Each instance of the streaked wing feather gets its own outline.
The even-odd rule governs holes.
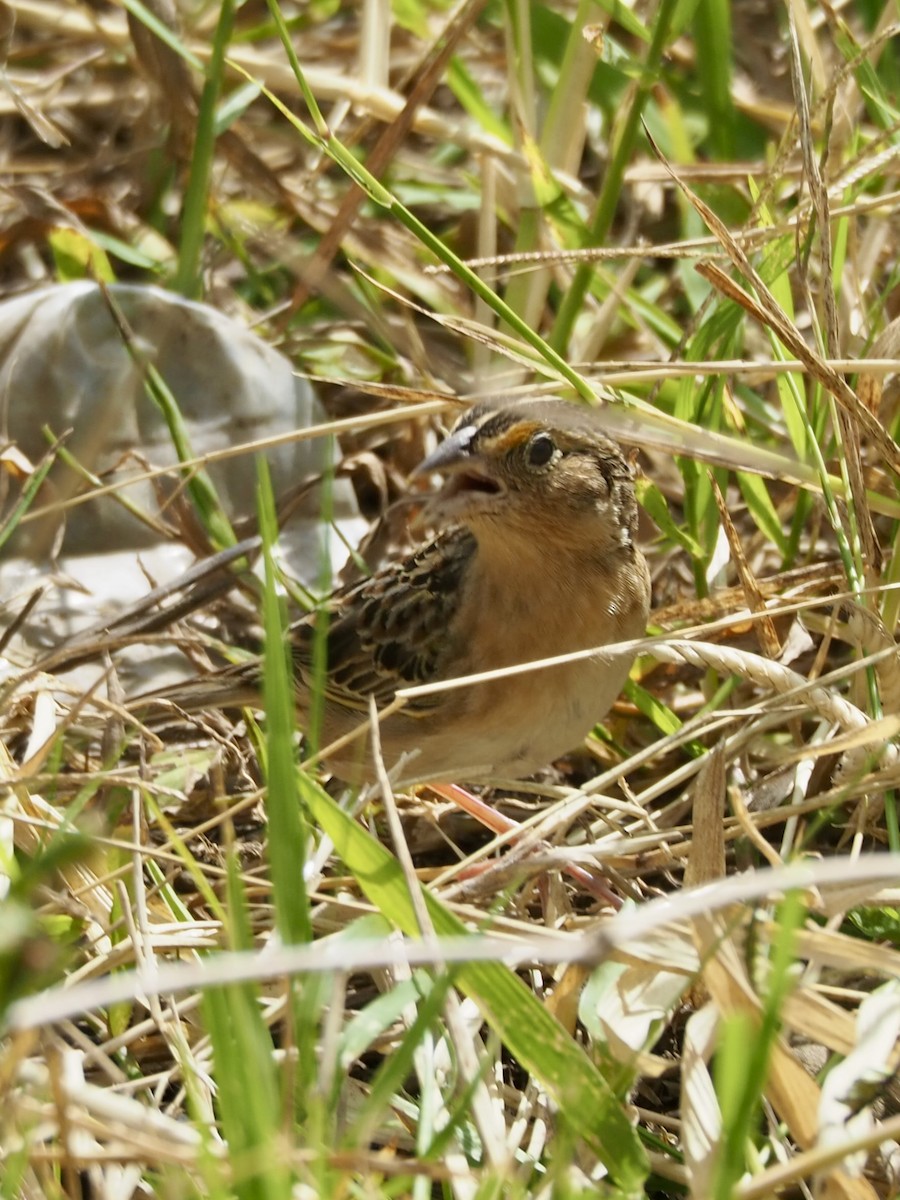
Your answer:
[[[405,560],[387,565],[369,579],[333,593],[325,608],[329,618],[326,635],[327,670],[323,682],[326,703],[366,713],[370,694],[381,707],[389,703],[399,687],[441,678],[447,662],[454,660],[452,626],[458,603],[462,578],[475,552],[475,539],[466,531],[455,527]],[[314,686],[313,650],[316,634],[316,616],[312,614],[291,627],[294,670],[299,679],[309,688]],[[436,701],[432,698],[406,710],[426,712]]]

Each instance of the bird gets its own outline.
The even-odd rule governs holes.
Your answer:
[[[615,702],[635,658],[634,644],[605,653],[601,648],[643,636],[650,606],[650,574],[636,537],[638,514],[633,468],[615,442],[604,434],[599,412],[553,396],[505,404],[478,403],[461,415],[448,435],[415,471],[418,476],[442,476],[442,486],[426,503],[420,523],[435,532],[411,552],[384,565],[362,580],[336,589],[318,609],[289,626],[290,659],[300,717],[309,717],[313,688],[320,691],[320,742],[331,774],[355,785],[374,777],[370,738],[349,736],[367,724],[371,696],[380,711],[391,706],[399,689],[450,680],[595,648],[597,653],[567,662],[413,697],[378,723],[381,756],[396,785],[523,778],[575,748]],[[159,697],[189,710],[261,705],[261,664],[256,660],[226,667],[160,693]],[[324,638],[324,669],[317,666],[316,639]],[[342,748],[329,757],[327,745],[346,739]]]

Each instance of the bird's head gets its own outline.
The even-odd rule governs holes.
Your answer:
[[[469,527],[478,540],[512,538],[580,545],[604,551],[631,545],[638,518],[632,471],[618,446],[600,431],[598,413],[564,401],[543,399],[499,408],[477,405],[460,418],[451,433],[420,466],[417,473],[440,473],[445,483],[429,505],[425,515],[434,525],[459,524]]]

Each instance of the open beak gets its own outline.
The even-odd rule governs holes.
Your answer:
[[[496,496],[503,490],[500,484],[486,467],[484,457],[471,447],[476,427],[467,425],[456,430],[447,438],[416,468],[415,475],[438,473],[447,477],[442,489],[431,499],[424,514],[426,519],[459,515],[482,497]]]

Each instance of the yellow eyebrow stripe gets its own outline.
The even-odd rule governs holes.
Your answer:
[[[493,449],[502,453],[516,448],[525,442],[542,428],[542,424],[535,422],[518,422],[510,428],[489,441]]]

